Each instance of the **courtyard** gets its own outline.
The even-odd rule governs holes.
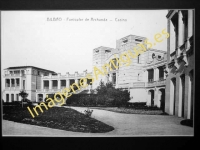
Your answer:
[[[91,117],[104,123],[115,128],[112,131],[104,133],[89,133],[77,132],[67,131],[45,127],[40,127],[40,126],[18,123],[11,121],[3,120],[2,125],[2,134],[5,136],[18,136],[16,135],[25,136],[62,136],[66,137],[77,136],[83,137],[100,136],[111,136],[109,137],[116,136],[167,136],[165,135],[174,136],[181,136],[179,135],[188,136],[194,136],[194,128],[186,126],[181,125],[180,123],[184,118],[179,118],[175,116],[160,115],[128,114],[114,112],[92,108],[93,112]],[[84,114],[85,107],[69,107],[80,112]],[[67,107],[69,106],[64,106]]]

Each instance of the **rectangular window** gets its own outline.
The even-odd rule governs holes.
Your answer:
[[[153,82],[154,80],[154,71],[155,70],[152,69],[148,70],[148,80],[149,82]]]
[[[19,86],[19,79],[16,79],[16,86]]]
[[[49,81],[44,81],[44,89],[49,89]]]
[[[142,40],[136,39],[135,40],[135,41],[142,42]]]
[[[25,80],[23,80],[23,89],[25,89]]]
[[[18,70],[14,71],[14,74],[20,74],[20,72],[21,71]]]
[[[23,77],[24,73],[25,74],[24,70],[21,71]]]

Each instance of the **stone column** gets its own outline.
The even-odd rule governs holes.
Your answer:
[[[44,80],[41,80],[41,90],[45,89],[44,88]]]
[[[66,81],[66,87],[69,88],[70,84],[70,80],[68,78]]]
[[[158,68],[154,68],[154,81],[157,81],[157,70],[156,69]]]
[[[14,91],[16,88],[16,82],[15,81],[16,79],[14,77],[13,81],[14,85]],[[15,98],[15,93],[14,96]]]
[[[182,13],[181,12],[182,16],[182,44],[186,43],[185,42],[185,25],[186,27],[185,20],[185,15]]]
[[[167,63],[171,62],[170,61],[170,50],[171,52],[170,45],[171,33],[170,30],[171,32],[170,28],[170,24],[171,20],[169,18],[167,21],[167,32],[170,33],[170,35],[168,39],[167,40]],[[172,27],[171,26],[171,28],[172,28]]]
[[[22,83],[23,85],[22,81],[22,77],[20,77],[19,80],[19,85],[20,91],[22,88]]]
[[[112,74],[110,72],[109,77],[109,82],[112,82]]]
[[[157,91],[157,107],[161,108],[159,107],[161,107],[161,94],[162,94],[160,90],[158,88]]]
[[[61,80],[58,80],[58,89],[61,89]]]
[[[36,92],[36,102],[38,102],[38,94]]]
[[[187,42],[187,46],[186,50],[187,52],[190,48],[190,44],[189,40],[190,38],[193,34],[193,10],[188,10],[188,31]]]
[[[17,86],[17,78],[15,78],[15,89]]]
[[[78,79],[75,79],[75,83],[79,84],[78,83]]]
[[[188,37],[190,38],[193,34],[193,10],[188,10]]]
[[[148,79],[148,72],[149,74],[148,70],[144,71],[146,72],[145,81],[148,82],[149,82]]]
[[[52,87],[52,80],[49,80],[49,88],[51,91]]]
[[[155,88],[154,93],[154,106],[158,106],[158,90],[159,89]]]
[[[183,45],[184,41],[184,31],[183,33],[184,29],[183,19],[182,21],[183,16],[181,10],[179,10],[178,13],[178,48],[177,57],[179,57],[181,52],[180,50],[180,46]]]

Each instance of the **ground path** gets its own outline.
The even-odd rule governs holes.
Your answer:
[[[93,109],[92,117],[98,120],[114,127],[116,129],[112,131],[105,133],[88,133],[74,132],[61,130],[38,126],[19,123],[14,122],[5,120],[2,121],[2,134],[5,135],[9,135],[42,136],[97,136],[139,136],[154,135],[152,136],[161,135],[193,135],[194,129],[191,127],[180,125],[180,121],[184,119],[173,116],[153,115],[128,114],[119,113],[107,111],[105,110]],[[80,107],[70,107],[82,113],[86,110],[86,108]]]

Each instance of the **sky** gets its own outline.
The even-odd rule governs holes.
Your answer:
[[[155,41],[154,38],[155,34],[161,33],[163,29],[167,29],[167,21],[166,17],[168,10],[79,10],[73,11],[1,11],[1,66],[2,70],[9,67],[20,66],[33,66],[51,70],[64,75],[67,71],[73,74],[76,70],[80,73],[87,69],[88,73],[92,71],[92,50],[101,46],[116,48],[116,40],[120,39],[131,34],[146,37],[151,41]],[[152,48],[167,51],[167,40],[163,40],[163,42],[157,44]],[[54,18],[58,18],[62,21],[49,21]],[[108,21],[91,21],[95,19],[103,19]],[[81,19],[84,21],[76,21],[72,19]]]

